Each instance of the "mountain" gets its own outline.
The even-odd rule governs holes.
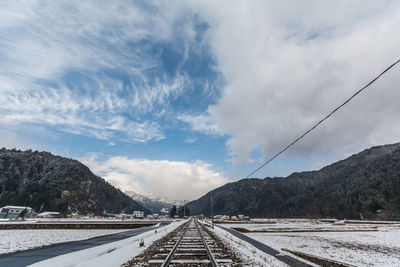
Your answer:
[[[279,177],[259,179],[245,179],[222,186],[208,193],[204,196],[187,204],[192,213],[210,215],[210,198],[212,193],[214,214],[224,214],[233,215],[242,214],[254,217],[296,217],[315,218],[320,217],[386,219],[400,219],[400,143],[387,145],[370,148],[348,158],[316,171],[310,171],[292,174],[284,179]]]
[[[183,201],[168,199],[169,198],[155,197],[149,197],[139,194],[138,194],[133,191],[125,191],[125,194],[132,198],[134,200],[138,202],[143,206],[150,210],[153,214],[155,213],[157,214],[168,213],[169,209],[174,205],[183,205]]]
[[[68,210],[82,214],[93,213],[100,215],[105,211],[114,213],[125,212],[131,212],[134,210],[141,210],[148,214],[149,211],[103,179],[95,175],[84,165],[78,161],[53,155],[47,152],[10,150],[3,148],[0,151],[0,207],[6,205],[14,205],[29,206],[38,211],[59,211],[65,214]]]

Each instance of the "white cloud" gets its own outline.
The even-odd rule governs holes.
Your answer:
[[[210,135],[223,135],[218,126],[212,119],[209,115],[200,114],[200,115],[181,114],[177,116],[177,119],[184,122],[189,124],[191,126],[191,130],[205,134]]]
[[[187,137],[185,140],[186,143],[195,143],[197,140],[198,139],[192,136],[191,137]]]
[[[173,35],[179,17],[192,12],[191,18],[199,16],[208,26],[205,40],[197,43],[193,23],[185,19],[181,41],[186,56],[189,47],[208,46],[215,59],[215,70],[223,74],[224,83],[219,100],[205,112],[185,110],[177,119],[189,124],[192,130],[206,134],[230,136],[227,145],[239,160],[246,160],[252,150],[260,147],[265,158],[272,155],[307,129],[397,58],[400,36],[395,34],[400,23],[400,3],[396,1],[291,1],[182,1],[153,2],[147,11],[138,5],[130,5],[125,1],[5,1],[0,9],[0,115],[0,125],[17,126],[26,123],[46,124],[66,131],[105,139],[122,138],[139,142],[165,138],[158,120],[166,113],[169,119],[176,116],[168,113],[169,105],[191,85],[190,77],[180,74],[171,79],[156,71],[161,64],[147,52],[148,47],[136,45],[142,41],[152,44],[162,41],[177,41]],[[287,156],[314,157],[347,153],[371,145],[398,141],[400,126],[400,110],[398,85],[400,81],[399,68],[396,68],[287,153]],[[83,74],[82,81],[74,84],[75,75],[67,78],[70,83],[63,80],[71,70]],[[125,75],[126,80],[104,75],[103,69],[116,71]],[[204,94],[216,95],[207,86],[211,81],[204,81]]]
[[[201,161],[196,161],[191,163],[163,160],[157,160],[137,159],[118,156],[112,157],[105,160],[99,160],[97,154],[92,154],[80,160],[85,164],[95,173],[108,181],[123,190],[131,190],[141,194],[165,197],[172,199],[183,200],[190,200],[195,199],[203,195],[209,191],[230,181],[221,174],[212,170],[212,165]]]
[[[89,96],[82,97],[67,89],[48,89],[32,92],[17,93],[11,92],[0,95],[0,114],[4,114],[0,118],[0,123],[6,125],[12,125],[22,123],[37,123],[50,125],[60,127],[65,131],[76,134],[92,136],[102,139],[110,139],[116,133],[123,133],[127,140],[139,142],[145,142],[152,139],[157,140],[164,138],[163,134],[155,123],[146,122],[136,122],[119,115],[127,105],[126,101],[120,99],[113,96],[106,92],[102,92],[97,96],[93,97]]]
[[[127,42],[136,40],[156,33],[157,29],[156,21],[150,21],[150,16],[134,5],[127,5],[122,1],[105,2],[93,1],[82,2],[78,1],[64,2],[44,1],[21,1],[15,5],[17,1],[12,1],[3,4],[0,14],[2,18],[0,31],[5,37],[0,41],[0,45],[8,60],[2,62],[9,67],[4,72],[18,75],[32,79],[45,78],[53,79],[67,69],[76,68],[88,70],[97,70],[102,67],[126,67],[126,63],[133,58],[140,59],[139,51],[130,51],[124,50]],[[142,59],[129,67],[145,67],[150,63]],[[153,24],[155,30],[148,31]]]
[[[164,135],[158,124],[159,117],[164,114],[170,97],[177,97],[190,82],[184,74],[179,74],[172,78],[166,77],[160,69],[159,59],[146,51],[149,47],[135,44],[147,39],[153,44],[171,38],[171,30],[179,8],[169,4],[168,13],[160,6],[149,6],[149,11],[139,5],[128,4],[124,1],[73,1],[65,2],[43,1],[5,1],[0,9],[0,98],[0,122],[4,125],[20,125],[26,123],[46,124],[67,132],[105,139],[121,138],[128,141],[143,142],[162,139]],[[108,75],[109,71],[123,75],[126,80]]]
[[[227,145],[240,159],[245,160],[253,149],[261,147],[265,157],[271,156],[302,133],[377,74],[397,59],[400,36],[395,34],[400,23],[400,5],[398,1],[337,1],[333,2],[309,1],[231,1],[227,2],[204,1],[191,4],[209,24],[208,41],[218,63],[216,67],[224,76],[226,84],[217,103],[209,107],[208,112],[220,130],[231,135]],[[330,157],[336,153],[355,150],[372,145],[399,141],[400,119],[399,91],[400,75],[398,66],[341,111],[288,152],[287,156],[311,157],[315,156]]]

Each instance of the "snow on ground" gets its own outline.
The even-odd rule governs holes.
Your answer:
[[[298,251],[326,258],[359,266],[400,266],[400,248],[399,244],[400,236],[400,230],[388,232],[368,232],[319,233],[292,233],[288,234],[266,233],[253,233],[245,234],[250,237],[270,246],[278,250],[282,248],[286,248],[290,250]]]
[[[239,253],[246,263],[248,263],[248,266],[272,266],[276,267],[285,266],[289,266],[274,257],[267,254],[261,251],[250,244],[236,237],[222,229],[214,226],[214,233],[218,235],[231,249]]]
[[[263,230],[268,231],[263,233],[243,233],[248,236],[261,242],[277,250],[284,248],[291,250],[298,251],[359,266],[400,266],[400,225],[371,225],[345,224],[341,225],[326,223],[320,223],[313,221],[276,220],[274,223],[260,224],[224,224],[224,226],[233,228],[236,227],[245,228],[249,230]],[[276,229],[293,230],[304,230],[309,232],[293,232],[268,233],[269,230],[278,230]],[[310,232],[310,230],[327,230],[335,229],[339,232]],[[357,230],[365,230],[369,227],[377,231],[361,232],[357,232]],[[355,232],[340,232],[340,230],[350,230],[351,228]]]
[[[99,246],[62,255],[42,261],[41,261],[29,266],[42,267],[51,267],[55,266],[59,267],[68,266],[93,266],[100,267],[119,266],[136,256],[146,249],[153,242],[161,238],[185,222],[182,220],[173,222],[166,226],[146,232],[140,235],[128,238]],[[144,238],[145,247],[139,247],[139,241]]]
[[[220,225],[231,228],[242,228],[246,229],[250,231],[263,231],[267,232],[286,231],[292,232],[295,231],[358,231],[375,230],[380,226],[376,224],[352,224],[336,223],[320,222],[319,220],[297,219],[269,219],[267,220],[263,220],[262,223],[249,222],[247,223],[225,223]]]
[[[112,217],[106,218],[102,217],[98,218],[88,218],[82,217],[80,218],[37,218],[21,220],[9,219],[0,219],[0,224],[25,224],[48,223],[139,223],[158,222],[171,220],[167,218],[160,219],[153,219],[149,220],[145,219],[119,219]]]
[[[0,230],[0,254],[8,253],[30,249],[59,243],[82,240],[105,235],[113,234],[129,230],[131,229],[122,229],[117,230],[111,229],[103,229],[71,230],[49,229],[32,229],[30,230]]]

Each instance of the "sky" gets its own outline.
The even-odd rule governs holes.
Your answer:
[[[216,1],[212,0],[192,1],[80,1],[4,0],[0,7],[0,147],[47,151],[83,162],[95,173],[122,190],[180,200],[193,200],[221,185],[244,178],[257,167],[309,128],[400,57],[399,49],[400,2],[387,0],[289,1]],[[400,68],[397,66],[300,142],[253,176],[257,178],[286,176],[293,172],[318,169],[371,146],[399,142],[400,124]]]

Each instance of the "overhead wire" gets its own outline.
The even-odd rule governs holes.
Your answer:
[[[269,159],[264,163],[244,178],[248,178],[257,172],[283,153],[308,134],[330,117],[340,109],[347,104],[355,97],[371,85],[383,75],[392,68],[400,62],[400,58],[388,67],[372,80],[363,87],[353,94],[353,95],[323,118],[297,138],[284,148],[276,154]]]

